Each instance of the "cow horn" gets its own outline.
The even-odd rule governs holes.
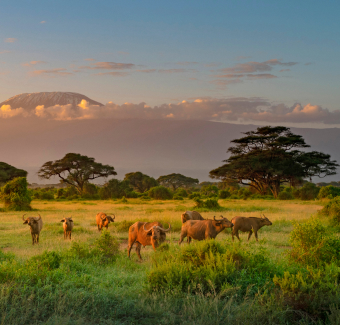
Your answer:
[[[39,215],[38,213],[39,219],[36,219],[37,221],[41,219],[40,213]]]
[[[216,220],[216,217],[214,215],[214,221],[221,221],[224,219],[222,215],[222,219],[218,220]]]
[[[170,222],[169,224],[168,222],[169,228],[167,229],[163,229],[165,228],[159,227],[159,229],[160,229],[164,232],[168,232],[171,228]]]
[[[147,223],[144,223],[143,229],[146,233],[150,233],[148,232],[152,231],[153,227],[152,227],[148,230],[145,229],[145,224]]]
[[[22,217],[22,218],[25,222],[24,216],[26,215],[25,213]]]
[[[106,219],[106,215],[104,219],[101,214],[100,217],[103,221],[104,220]]]
[[[113,213],[112,216],[113,214],[113,219],[115,219],[115,215]]]
[[[267,217],[263,214],[262,214],[265,219],[267,219]]]

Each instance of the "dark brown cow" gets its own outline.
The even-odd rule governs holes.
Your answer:
[[[269,226],[272,225],[272,221],[271,223],[268,218],[263,215],[264,216],[260,218],[254,217],[242,217],[238,216],[233,218],[231,221],[234,225],[232,233],[232,239],[234,242],[234,234],[240,240],[239,236],[238,231],[247,232],[249,232],[248,238],[248,242],[249,240],[253,232],[254,232],[256,240],[258,242],[258,238],[257,231],[264,226],[267,225]]]
[[[38,214],[39,217],[27,217],[26,219],[24,218],[25,214],[24,214],[22,218],[23,218],[24,222],[23,224],[27,224],[29,225],[32,238],[32,244],[39,243],[39,236],[43,226],[43,223],[40,215]]]
[[[181,244],[184,238],[188,236],[188,243],[190,243],[191,239],[200,240],[215,238],[222,231],[226,228],[230,228],[234,226],[227,218],[223,218],[219,220],[216,220],[215,215],[213,220],[189,220],[182,225],[181,233],[180,237],[179,244]]]
[[[136,244],[136,252],[140,260],[142,260],[140,253],[141,248],[142,244],[144,247],[147,246],[152,245],[154,251],[161,243],[165,241],[166,237],[166,233],[171,229],[170,223],[168,229],[164,229],[162,224],[158,222],[150,222],[152,223],[144,222],[135,222],[129,229],[128,246],[127,251],[128,249],[128,256],[130,259],[130,252],[135,242]]]
[[[96,215],[96,220],[97,226],[99,231],[101,231],[103,227],[107,227],[105,228],[108,229],[108,226],[110,222],[114,222],[115,216],[113,213],[113,219],[111,216],[107,216],[105,213],[101,212]]]
[[[64,235],[64,239],[67,239],[69,237],[70,241],[71,239],[71,233],[73,229],[74,224],[72,218],[73,217],[67,218],[64,217],[61,221],[62,222],[63,222]]]
[[[185,211],[181,216],[182,224],[189,220],[204,220],[204,218],[196,211]]]

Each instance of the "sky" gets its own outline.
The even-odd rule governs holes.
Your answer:
[[[336,1],[199,1],[164,1],[160,0],[126,1],[102,0],[95,1],[1,0],[0,18],[0,102],[21,93],[63,91],[80,93],[105,104],[103,114],[114,118],[119,111],[118,117],[151,116],[155,118],[202,119],[237,123],[248,122],[282,124],[300,126],[331,127],[340,125],[339,99],[340,53],[340,2]],[[62,119],[57,108],[45,108],[34,113],[39,118]],[[80,112],[66,118],[96,118],[95,108],[86,107],[86,115],[80,106]],[[0,118],[10,118],[19,114],[6,107],[0,109]]]

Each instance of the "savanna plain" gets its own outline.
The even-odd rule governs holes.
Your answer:
[[[247,241],[248,233],[240,233],[241,241],[232,242],[230,229],[226,229],[213,240],[178,244],[181,226],[181,213],[194,208],[194,200],[154,200],[130,199],[125,200],[87,201],[33,201],[30,216],[42,215],[43,225],[39,245],[32,245],[29,227],[23,224],[22,216],[24,212],[0,212],[0,324],[151,324],[256,324],[340,324],[339,262],[333,260],[322,266],[305,264],[292,260],[289,255],[292,249],[291,233],[298,223],[314,222],[325,230],[329,229],[328,219],[317,215],[325,203],[321,201],[280,200],[242,200],[220,199],[221,211],[207,211],[200,212],[206,220],[222,215],[230,220],[235,216],[258,217],[263,214],[271,220],[273,226],[265,226],[259,230],[259,242],[255,241],[254,235]],[[127,255],[128,227],[136,221],[160,221],[166,229],[170,222],[172,229],[167,234],[167,240],[155,252],[150,245],[141,250],[143,261],[139,261],[133,248],[130,260]],[[115,213],[115,223],[110,223],[108,231],[98,232],[95,217],[98,212]],[[71,240],[64,240],[61,219],[72,216],[74,224]],[[339,238],[339,231],[332,229],[333,236]]]

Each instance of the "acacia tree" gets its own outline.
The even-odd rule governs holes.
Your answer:
[[[161,176],[157,179],[157,180],[161,186],[170,187],[174,191],[179,188],[182,187],[184,188],[191,187],[198,184],[200,180],[189,177],[187,177],[181,174],[173,173],[172,174]]]
[[[144,174],[140,172],[132,172],[126,174],[124,180],[129,181],[130,185],[137,191],[141,193],[143,193],[151,188],[159,185],[157,181],[154,178]]]
[[[38,172],[39,178],[49,179],[52,177],[57,176],[61,179],[62,183],[66,183],[76,188],[80,195],[82,195],[86,184],[90,181],[101,177],[108,177],[112,175],[117,175],[114,167],[95,162],[96,159],[74,153],[67,153],[61,160],[49,161],[42,166]]]
[[[294,134],[286,127],[280,126],[274,127],[267,126],[260,127],[255,131],[246,132],[244,137],[230,141],[236,145],[231,147],[227,151],[230,155],[223,166],[210,171],[210,177],[224,181],[237,181],[238,183],[252,187],[262,195],[270,190],[275,198],[278,196],[281,184],[287,182],[293,184],[302,178],[310,178],[314,176],[323,177],[336,174],[336,169],[339,165],[334,161],[330,161],[330,155],[315,151],[309,152],[302,151],[297,149],[311,147],[305,143],[302,136]]]
[[[3,184],[8,182],[18,177],[27,177],[27,171],[20,169],[19,169],[4,162],[0,162],[0,184]]]

